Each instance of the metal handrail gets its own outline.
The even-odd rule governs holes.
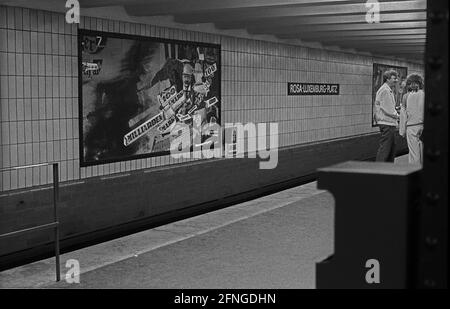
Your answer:
[[[54,229],[55,237],[55,253],[56,275],[56,281],[60,281],[60,254],[59,231],[59,219],[57,206],[59,198],[59,168],[58,163],[44,163],[40,164],[22,166],[0,169],[0,172],[7,171],[23,169],[36,167],[47,166],[52,166],[53,174],[53,195],[54,217],[54,221],[52,222],[37,226],[16,231],[10,232],[4,234],[0,234],[0,239],[8,237],[14,236],[33,231],[50,229]]]

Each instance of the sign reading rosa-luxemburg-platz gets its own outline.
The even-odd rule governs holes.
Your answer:
[[[294,83],[288,82],[288,95],[339,95],[339,84],[332,84],[310,83]]]

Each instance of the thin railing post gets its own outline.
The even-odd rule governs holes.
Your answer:
[[[60,259],[59,236],[59,222],[58,211],[57,207],[59,196],[59,177],[58,164],[54,162],[53,167],[53,192],[54,214],[54,221],[57,223],[54,230],[55,232],[55,251],[56,273],[56,281],[60,281]]]

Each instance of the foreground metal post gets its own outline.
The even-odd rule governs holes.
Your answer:
[[[56,164],[51,165],[53,166],[53,192],[54,214],[54,222],[56,222],[56,224],[54,230],[55,243],[56,277],[56,281],[60,281],[60,259],[59,236],[59,222],[58,211],[57,207],[59,196],[59,175],[58,164],[54,163]]]
[[[427,39],[425,65],[425,97],[424,142],[424,159],[423,166],[421,214],[419,224],[417,269],[418,274],[416,288],[443,289],[448,287],[448,279],[449,275],[448,268],[448,118],[449,114],[448,87],[448,31],[449,13],[448,8],[449,2],[445,0],[427,0]]]

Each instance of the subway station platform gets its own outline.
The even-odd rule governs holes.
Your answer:
[[[333,253],[334,225],[334,201],[331,193],[316,189],[316,181],[307,184],[226,208],[190,218],[61,255],[61,282],[55,282],[54,259],[51,258],[8,270],[0,273],[0,288],[164,288],[267,289],[293,288],[298,289],[315,288],[315,263],[322,260]],[[66,260],[76,259],[80,266],[80,283],[67,283],[65,279],[67,271]],[[396,164],[407,164],[407,156],[396,158]]]

